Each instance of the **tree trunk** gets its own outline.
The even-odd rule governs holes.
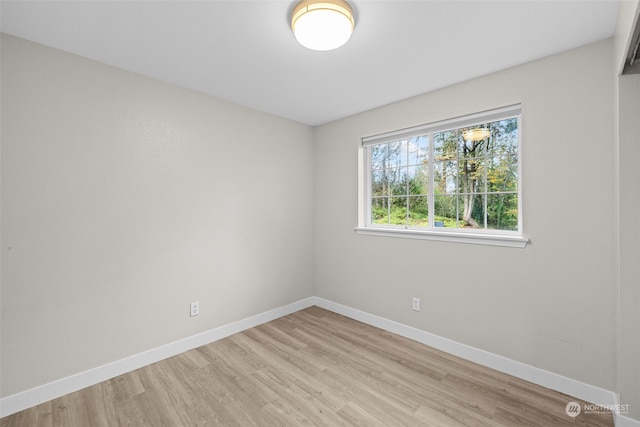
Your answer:
[[[472,218],[472,214],[474,206],[474,201],[475,179],[471,177],[475,169],[473,162],[469,165],[469,161],[465,160],[463,165],[464,169],[463,190],[465,194],[463,197],[464,206],[463,211],[463,220],[473,228],[479,228],[478,223]]]
[[[467,224],[473,228],[479,228],[479,224],[473,219],[471,215],[473,211],[474,203],[474,194],[463,195],[464,200],[463,219]]]

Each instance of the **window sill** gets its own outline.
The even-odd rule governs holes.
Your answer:
[[[453,232],[426,230],[387,228],[357,227],[355,230],[356,234],[364,235],[403,238],[450,242],[471,244],[523,248],[530,242],[527,237],[515,235],[490,234],[459,232]]]

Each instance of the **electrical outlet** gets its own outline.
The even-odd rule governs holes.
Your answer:
[[[415,311],[420,311],[420,298],[414,297],[413,296],[412,303],[412,310]]]
[[[199,315],[199,302],[194,302],[190,303],[190,317],[193,317]]]

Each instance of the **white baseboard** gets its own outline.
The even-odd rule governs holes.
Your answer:
[[[614,392],[578,381],[504,357],[405,325],[318,297],[313,297],[314,304],[328,310],[416,341],[445,352],[496,370],[528,381],[547,388],[561,392],[598,405],[614,405],[616,401],[616,396]]]
[[[628,417],[626,415],[630,405],[623,405],[619,404],[619,397],[616,393],[613,407],[610,408],[614,415],[614,427],[640,427],[640,421],[635,420]]]
[[[616,415],[614,418],[615,423],[615,427],[640,427],[640,421],[629,418],[627,416],[621,415]]]
[[[211,330],[156,348],[89,370],[0,399],[0,417],[4,417],[31,407],[79,390],[184,352],[221,339],[242,331],[303,309],[313,305],[313,298],[307,298],[284,306],[215,328]]]
[[[588,402],[609,407],[617,405],[617,397],[614,392],[584,383],[448,339],[402,324],[318,297],[310,297],[305,299],[235,322],[141,353],[22,392],[0,399],[0,417],[4,417],[39,404],[176,355],[314,305],[416,341],[459,357],[557,391],[579,398]],[[615,415],[616,427],[640,427],[639,422],[622,415]]]

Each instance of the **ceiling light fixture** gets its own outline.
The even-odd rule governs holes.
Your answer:
[[[298,42],[309,49],[323,51],[335,49],[345,44],[349,39],[353,31],[355,23],[352,10],[349,4],[343,0],[301,0],[292,11],[291,26],[294,34]]]

